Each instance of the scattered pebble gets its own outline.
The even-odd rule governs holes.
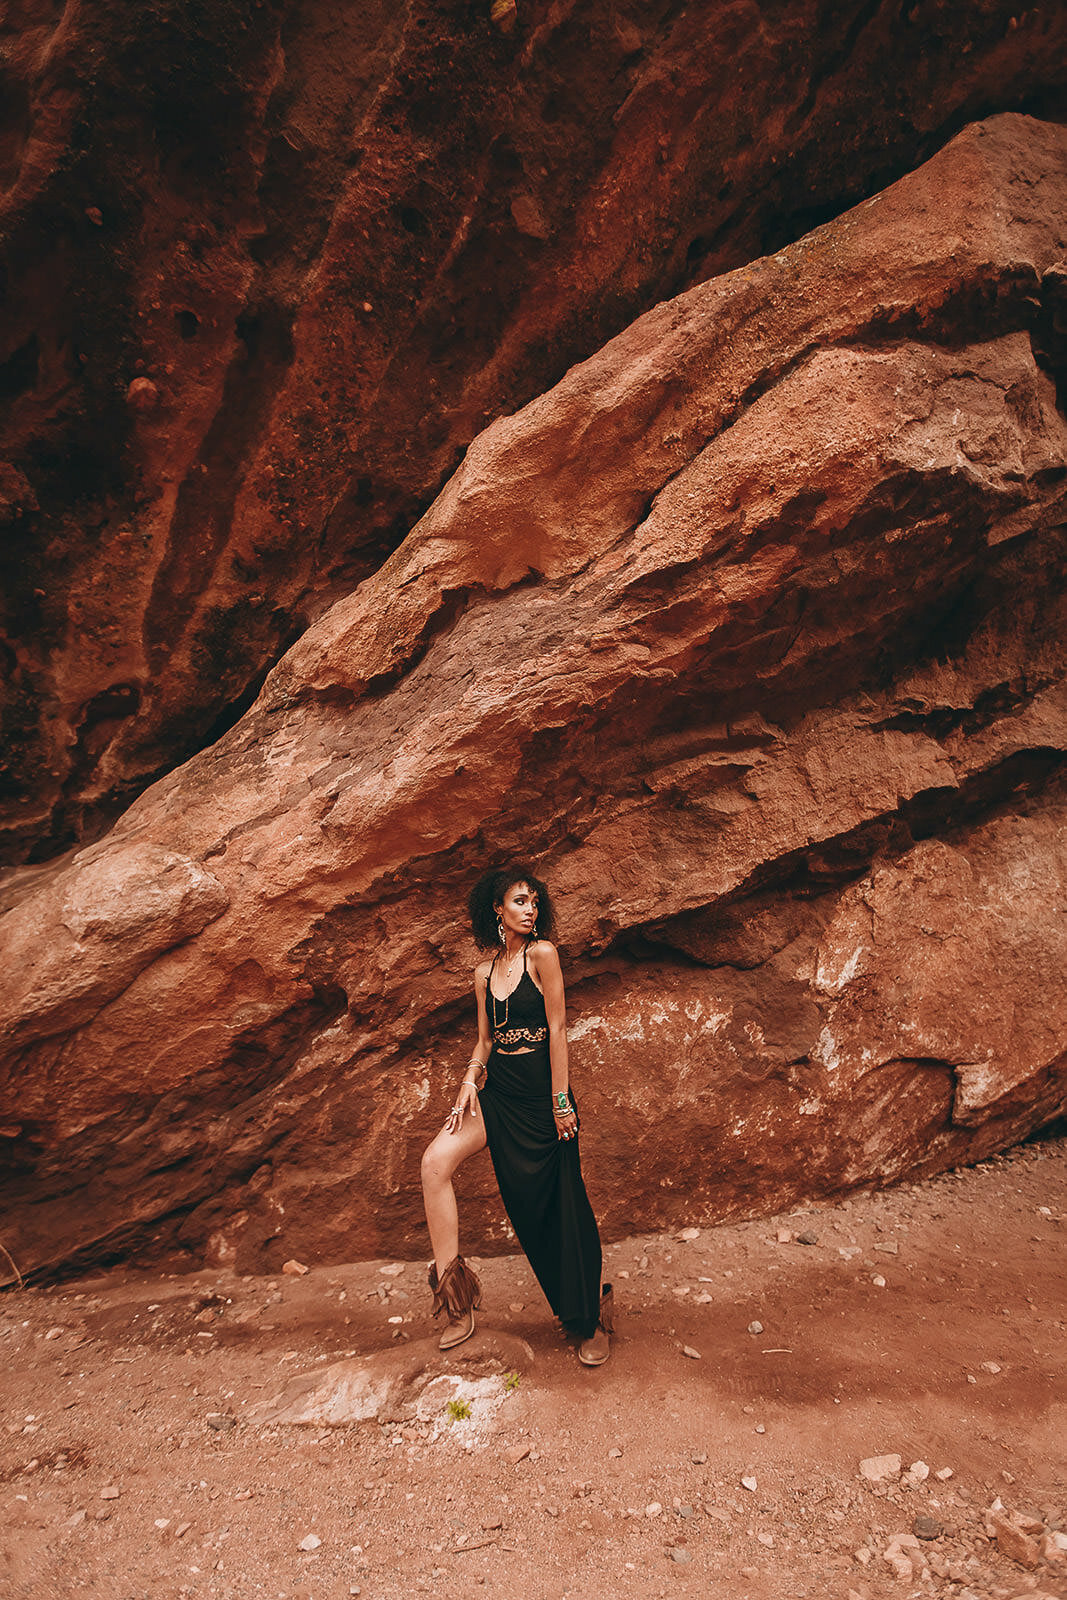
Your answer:
[[[898,1477],[901,1471],[902,1461],[899,1454],[887,1454],[863,1459],[859,1464],[859,1472],[862,1477],[871,1482],[883,1482],[891,1478]]]
[[[929,1515],[917,1515],[914,1520],[912,1526],[912,1532],[919,1539],[925,1541],[933,1541],[939,1538],[942,1532],[942,1525]]]
[[[702,1359],[700,1352],[688,1345],[683,1345],[682,1350],[683,1356],[696,1360]]]
[[[671,1559],[678,1564],[688,1564],[691,1560],[691,1554],[685,1547],[679,1546],[673,1546],[670,1551]]]
[[[282,1271],[284,1274],[292,1276],[300,1276],[307,1275],[310,1270],[307,1266],[295,1259],[289,1259],[283,1264]]]
[[[700,1228],[683,1228],[678,1238],[683,1240],[687,1244],[692,1244],[693,1240],[700,1238]]]
[[[108,1486],[100,1489],[100,1499],[107,1501],[115,1500],[120,1497],[120,1490],[114,1486]]]
[[[662,1509],[662,1505],[658,1502],[652,1502],[646,1505],[644,1515],[649,1518],[654,1518],[660,1516]]]
[[[750,1492],[755,1492],[758,1486],[758,1480],[754,1475],[746,1474],[741,1477],[740,1481],[742,1486]]]
[[[322,1541],[320,1537],[313,1533],[309,1533],[299,1542],[299,1549],[306,1552],[314,1551],[320,1548]]]
[[[764,1331],[763,1324],[757,1320],[753,1320],[748,1326],[747,1332],[752,1335],[759,1335]]]
[[[876,1274],[871,1277],[871,1281],[874,1286],[881,1288],[887,1287],[887,1280],[881,1274]]]
[[[796,1234],[797,1242],[806,1245],[810,1246],[818,1244],[818,1235],[814,1232],[810,1230],[805,1230]]]

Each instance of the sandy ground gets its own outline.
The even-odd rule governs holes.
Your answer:
[[[620,1326],[612,1360],[600,1371],[583,1370],[558,1335],[523,1259],[485,1260],[479,1334],[445,1361],[437,1358],[422,1262],[321,1267],[268,1280],[212,1271],[178,1277],[118,1270],[49,1288],[9,1290],[0,1301],[4,1429],[0,1435],[0,1592],[7,1600],[213,1597],[324,1600],[496,1594],[530,1600],[679,1595],[741,1600],[900,1600],[912,1596],[1067,1596],[1067,1389],[1063,1365],[1067,1288],[1061,1257],[1067,1208],[1067,1139],[1046,1139],[966,1171],[769,1220],[628,1239],[607,1249]],[[391,1394],[369,1421],[331,1426],[257,1421],[299,1391],[338,1404],[373,1372],[392,1378]],[[902,1470],[869,1482],[860,1461],[899,1454]],[[896,1534],[910,1537],[888,1563]]]

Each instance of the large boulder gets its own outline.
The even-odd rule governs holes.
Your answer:
[[[158,1243],[249,1266],[424,1249],[416,1155],[442,1118],[472,1035],[471,948],[461,911],[467,885],[491,854],[534,855],[558,894],[589,1183],[606,1230],[746,1212],[973,1157],[1037,1128],[1063,1108],[1067,1020],[1063,762],[1067,425],[1062,409],[1067,130],[1012,115],[971,126],[921,169],[792,246],[658,305],[524,410],[487,428],[427,514],[380,570],[323,615],[271,672],[255,705],[215,745],[148,789],[100,841],[68,859],[13,873],[6,890],[19,963],[41,962],[4,1006],[5,1243],[23,1270]],[[462,1175],[468,1245],[498,1248],[507,1236],[485,1160]]]
[[[493,25],[489,0],[346,0],[110,1],[109,5],[50,7],[37,2],[13,8],[0,65],[0,273],[5,313],[0,339],[0,717],[0,862],[39,861],[95,838],[146,784],[214,740],[252,701],[269,667],[327,605],[377,568],[428,505],[486,422],[530,400],[651,306],[691,284],[787,243],[921,162],[976,115],[1060,104],[1067,85],[1067,11],[996,0],[947,7],[942,0],[878,0],[860,7],[669,0],[639,5],[522,0],[510,32]]]

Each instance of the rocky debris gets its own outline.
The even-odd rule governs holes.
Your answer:
[[[927,1556],[920,1541],[914,1534],[901,1533],[894,1535],[882,1553],[882,1559],[890,1568],[895,1578],[901,1582],[910,1582],[921,1576],[927,1565]]]
[[[1067,425],[1055,402],[1067,137],[1062,127],[1010,115],[969,127],[920,169],[793,244],[654,307],[524,409],[490,424],[388,562],[321,614],[272,670],[256,703],[217,742],[148,789],[106,835],[69,858],[22,868],[8,882],[3,1105],[13,1179],[3,1242],[24,1273],[151,1242],[248,1268],[399,1253],[423,1235],[417,1156],[448,1102],[459,1038],[470,1030],[469,947],[458,912],[487,847],[539,856],[558,898],[589,1161],[610,1176],[597,1195],[605,1232],[747,1214],[975,1158],[1048,1122],[1063,1106],[1064,880],[1062,536]],[[243,269],[209,319],[182,305],[190,349],[231,353]],[[506,1245],[496,1194],[464,1170],[464,1225],[476,1249]],[[199,602],[182,541],[167,569],[189,598],[189,624]],[[651,1094],[679,1136],[665,1143],[639,1111]],[[289,420],[302,416],[270,374],[264,390]],[[196,493],[182,515],[211,539]],[[302,322],[301,357],[324,352]],[[322,1162],[323,1129],[345,1130]],[[385,1123],[374,1085],[392,1086]],[[219,441],[205,477],[230,459]]]

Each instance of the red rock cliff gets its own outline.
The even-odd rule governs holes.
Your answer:
[[[83,6],[16,0],[4,25],[0,93],[0,271],[6,308],[0,340],[0,512],[5,676],[0,861],[39,861],[96,836],[149,781],[208,744],[238,717],[286,646],[397,547],[487,422],[526,403],[662,298],[787,243],[917,165],[966,123],[996,110],[1051,112],[1067,87],[1067,12],[994,0],[771,4],[523,0],[510,32],[492,26],[488,0],[343,0],[136,0]]]
[[[24,1268],[175,1240],[241,1266],[419,1248],[418,1147],[439,1122],[470,1037],[470,948],[459,911],[489,848],[537,855],[558,894],[590,1185],[608,1232],[701,1214],[732,1215],[981,1155],[1063,1111],[1067,952],[1063,672],[1067,130],[1012,115],[972,126],[915,173],[785,248],[656,305],[522,410],[485,428],[423,518],[387,560],[303,634],[229,733],[147,790],[99,841],[61,860],[11,873],[6,889],[3,1103],[7,1168],[5,1242]],[[467,1177],[470,1244],[503,1243],[500,1211],[485,1170]]]

